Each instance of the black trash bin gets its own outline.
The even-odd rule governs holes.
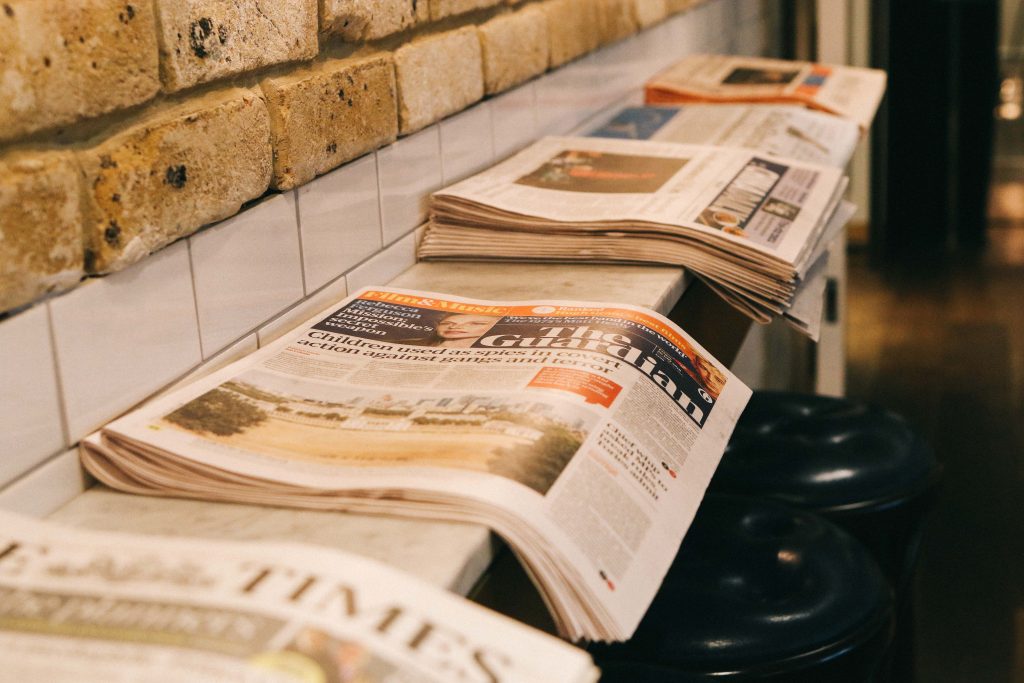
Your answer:
[[[708,495],[702,504],[668,575],[633,638],[622,644],[594,644],[589,648],[603,672],[602,683],[679,683],[741,680],[804,683],[859,683],[875,680],[892,635],[892,591],[874,560],[857,540],[823,518],[771,501],[739,496]]]
[[[846,399],[788,392],[759,391],[754,394],[738,423],[709,489],[713,491],[769,497],[824,516],[853,534],[869,549],[895,589],[897,604],[896,635],[888,666],[888,678],[903,683],[913,680],[913,611],[910,586],[918,556],[927,511],[932,504],[941,469],[930,447],[917,435],[904,418],[883,408]]]
[[[932,451],[900,415],[879,407],[840,398],[785,392],[757,391],[741,417],[710,486],[711,491],[768,497],[824,516],[851,532],[869,548],[899,594],[905,589],[913,573],[924,518],[941,471]]]

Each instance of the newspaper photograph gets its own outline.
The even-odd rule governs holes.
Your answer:
[[[333,550],[293,544],[232,542],[131,535],[75,529],[0,512],[0,681],[25,682],[125,683],[139,681],[190,683],[236,681],[259,683],[397,683],[466,681],[539,683],[552,680],[590,683],[599,675],[586,652],[373,561]]]
[[[674,142],[688,144],[704,144],[755,149],[766,154],[819,164],[846,167],[860,138],[860,131],[855,123],[846,119],[792,105],[750,104],[690,104],[682,107],[663,106],[629,107],[621,110],[589,134],[596,137]]]
[[[755,57],[701,54],[686,57],[651,79],[645,84],[646,104],[670,104],[682,101],[757,102],[793,102],[818,109],[855,121],[863,132],[869,128],[885,91],[887,78],[884,71],[867,68]]]
[[[627,305],[553,301],[491,302],[407,290],[372,288],[359,292],[312,319],[286,337],[232,365],[116,420],[84,443],[82,457],[88,470],[111,487],[133,492],[420,516],[487,523],[508,541],[538,585],[563,635],[572,639],[619,640],[630,636],[657,592],[751,391],[675,324],[653,311]]]

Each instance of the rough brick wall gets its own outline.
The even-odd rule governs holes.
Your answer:
[[[692,4],[681,0],[293,0],[284,3],[253,0],[0,0],[0,314],[74,285],[83,277],[119,270],[207,224],[227,217],[266,192],[296,187],[352,159],[606,44],[623,38]]]

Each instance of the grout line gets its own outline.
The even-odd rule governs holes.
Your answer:
[[[383,204],[384,200],[382,188],[380,154],[379,154],[381,148],[373,152],[375,172],[376,176],[377,194],[378,227],[380,248],[383,248],[385,241],[385,233]],[[389,146],[392,150],[397,141]]]
[[[492,166],[499,161],[496,157],[497,151],[497,146],[495,138],[497,129],[495,121],[495,115],[494,111],[495,107],[493,105],[488,107],[488,114],[490,121],[490,129],[491,133],[490,135],[492,156]],[[513,91],[505,91],[509,93]],[[493,100],[489,100],[488,101],[493,102]]]
[[[300,265],[300,270],[302,285],[303,296],[308,295],[306,279],[305,265],[304,258],[305,258],[301,226],[300,201],[298,188],[289,191],[293,193],[295,217],[296,221],[296,227],[298,238]]]
[[[42,470],[50,465],[59,458],[76,449],[77,443],[75,445],[62,447],[57,452],[47,455],[44,459],[10,480],[0,486],[0,496],[8,494],[16,488],[25,484],[29,479],[38,475]],[[90,474],[85,475],[91,478]]]
[[[186,237],[186,245],[189,263],[189,271],[193,294],[194,313],[196,321],[201,363],[206,359],[205,349],[203,343],[202,326],[198,310],[199,306],[198,299],[198,290],[196,284],[194,263],[191,246],[192,239]]]
[[[488,143],[489,143],[490,151],[486,168],[493,166],[496,162],[496,149],[494,141],[494,121],[492,109],[490,102],[484,101],[477,104],[477,106],[486,108],[489,128]]]
[[[446,120],[443,119],[435,124],[434,124],[437,128],[437,145],[440,164],[441,176],[441,186],[443,187],[449,184],[445,167],[444,142],[444,137],[442,127],[442,123]]]
[[[64,448],[71,447],[70,424],[63,380],[57,347],[56,335],[51,306],[49,300],[43,304],[46,310],[47,326],[51,349],[53,364],[52,368],[54,373],[59,404],[59,412]]]

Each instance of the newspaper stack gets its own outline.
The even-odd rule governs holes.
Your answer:
[[[444,592],[379,563],[331,550],[292,544],[249,544],[83,531],[0,512],[0,681],[97,683],[117,681],[297,683],[501,681],[539,683],[547,681],[592,682],[599,676],[589,656],[576,648]]]
[[[843,167],[849,163],[860,137],[859,126],[850,120],[792,105],[748,104],[691,104],[683,107],[662,106],[628,107],[616,112],[589,135],[597,137],[648,140],[749,148],[777,156],[813,163]]]
[[[591,136],[621,139],[635,139],[751,148],[774,155],[813,163],[844,167],[849,163],[860,137],[858,124],[846,119],[792,105],[752,104],[692,104],[684,107],[658,106],[628,107],[614,113],[590,133]],[[785,320],[816,342],[820,337],[825,301],[828,255],[826,250],[812,264],[802,280],[792,304],[784,313]],[[854,205],[843,202],[820,243],[826,248],[854,214]]]
[[[81,456],[87,469],[105,484],[129,492],[331,510],[344,510],[483,523],[505,538],[536,583],[563,637],[614,642],[630,637],[653,598],[693,517],[750,391],[670,320],[639,307],[560,301],[487,302],[413,291],[369,288],[315,317],[291,334],[224,369],[126,415],[85,440]]]
[[[422,259],[490,259],[652,263],[685,266],[740,311],[761,323],[791,312],[800,287],[827,246],[828,235],[840,231],[849,214],[836,215],[847,180],[840,169],[767,154],[748,149],[618,139],[553,137],[542,139],[506,161],[432,195],[429,223],[418,252]],[[814,322],[800,319],[797,325],[806,326]]]
[[[856,121],[863,132],[869,128],[885,91],[887,77],[883,70],[754,57],[722,55],[692,55],[678,62],[645,83],[645,99],[648,104],[668,104],[686,102],[764,102],[798,104]]]

